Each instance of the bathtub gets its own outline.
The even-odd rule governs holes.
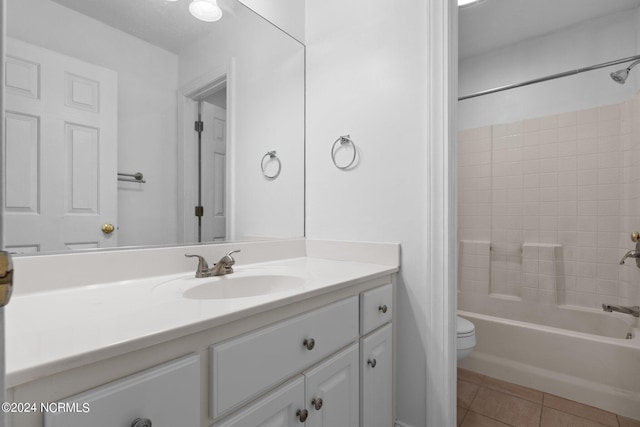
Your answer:
[[[475,323],[477,344],[473,352],[466,359],[459,361],[458,366],[496,378],[557,395],[635,419],[640,420],[640,332],[638,319],[631,316],[566,306],[540,305],[531,306],[520,301],[499,300],[483,305],[488,314],[465,311],[458,311],[459,315]],[[495,312],[509,313],[509,318],[495,316]]]

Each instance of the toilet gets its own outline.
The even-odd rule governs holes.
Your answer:
[[[474,324],[468,320],[461,317],[457,316],[457,360],[463,359],[471,353],[476,344],[475,329]]]

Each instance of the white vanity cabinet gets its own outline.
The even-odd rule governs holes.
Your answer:
[[[289,427],[303,425],[309,427],[359,427],[359,366],[358,362],[359,346],[355,343],[306,372],[254,402],[241,409],[221,422],[216,423],[213,427],[244,427],[248,426],[265,427]]]
[[[393,425],[393,333],[392,328],[393,286],[389,284],[364,292],[360,294],[361,326],[361,332],[363,336],[360,340],[361,414],[361,427],[387,427]]]
[[[115,356],[38,378],[9,389],[9,399],[16,402],[32,401],[82,405],[88,402],[90,409],[87,413],[71,411],[11,415],[9,427],[78,427],[87,425],[99,427],[176,427],[392,427],[394,415],[393,394],[393,275],[385,275],[281,305],[273,309],[254,312],[228,322]]]
[[[63,405],[53,411],[44,413],[44,427],[79,427],[88,426],[99,427],[122,426],[131,427],[172,426],[198,426],[200,422],[200,361],[198,355],[191,355],[127,377],[54,403]]]
[[[292,420],[308,427],[391,427],[393,423],[393,344],[392,328],[393,284],[386,284],[310,312],[212,346],[210,350],[210,364],[211,416],[216,419],[234,412],[229,418],[217,423],[213,427],[289,425]],[[291,399],[283,399],[298,380],[303,382],[303,406]],[[286,380],[295,381],[273,391],[267,392]],[[246,406],[247,402],[266,391],[265,396]],[[290,379],[297,374],[297,380]],[[309,347],[309,340],[314,343]]]

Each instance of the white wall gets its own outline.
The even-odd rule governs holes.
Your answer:
[[[305,31],[305,1],[297,0],[272,0],[268,1],[260,0],[239,0],[244,4],[298,40],[304,43]]]
[[[229,125],[230,168],[227,175],[232,187],[232,204],[229,208],[234,221],[230,239],[304,236],[304,46],[243,7],[237,7],[234,19],[222,19],[211,33],[181,52],[179,64],[179,83],[181,87],[216,69],[226,69],[231,59],[235,57],[235,82],[227,90],[233,95],[227,109],[235,120]],[[281,174],[274,180],[265,179],[260,168],[260,160],[269,150],[276,150],[282,164]],[[216,55],[202,54],[216,50]]]
[[[119,183],[118,200],[119,245],[142,245],[175,243],[177,236],[176,138],[177,134],[176,125],[177,56],[48,0],[7,0],[7,35],[95,64],[114,70],[118,73],[118,157],[119,171],[127,173],[141,172],[145,174],[146,184]]]
[[[307,1],[307,174],[307,238],[367,241],[398,242],[403,246],[397,305],[397,416],[400,421],[415,427],[427,425],[426,404],[426,335],[425,315],[428,311],[427,241],[427,159],[429,145],[427,141],[427,65],[427,2],[388,2],[365,0]],[[339,170],[331,163],[330,150],[336,138],[349,133],[358,148],[359,164],[350,171]]]
[[[638,13],[621,12],[597,19],[545,36],[529,40],[485,54],[465,59],[459,63],[459,94],[464,95],[480,91],[635,55],[638,53],[637,44]],[[491,124],[504,123],[623,102],[631,98],[638,88],[638,69],[634,69],[625,85],[616,84],[609,77],[610,72],[623,68],[629,64],[621,64],[564,78],[467,100],[459,102],[459,129],[469,129]]]

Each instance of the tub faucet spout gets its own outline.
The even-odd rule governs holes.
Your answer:
[[[635,317],[640,317],[640,306],[635,306],[631,307],[614,305],[602,304],[603,310],[607,312],[618,312],[631,315]]]

